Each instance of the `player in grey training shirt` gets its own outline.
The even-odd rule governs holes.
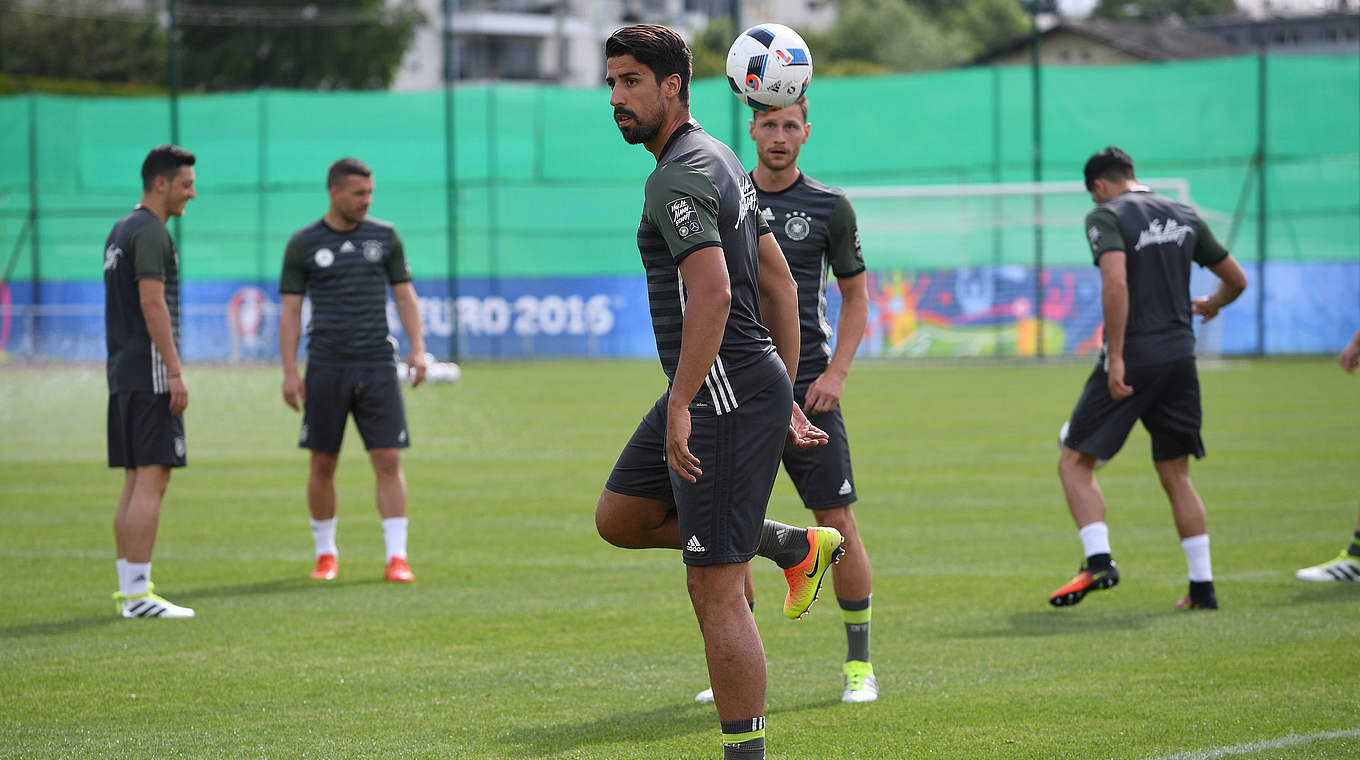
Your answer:
[[[326,180],[331,203],[324,217],[294,234],[286,248],[280,284],[281,299],[280,342],[283,361],[285,403],[304,414],[298,445],[311,451],[307,493],[315,551],[314,579],[333,580],[337,575],[335,472],[347,419],[352,413],[377,479],[376,498],[386,545],[385,580],[396,582],[414,581],[407,557],[406,484],[400,463],[400,450],[410,445],[394,354],[394,341],[388,334],[386,307],[389,286],[412,350],[407,361],[416,387],[424,380],[426,362],[419,307],[401,242],[393,226],[367,217],[374,186],[371,170],[358,159],[346,158],[332,163]],[[312,304],[306,382],[298,376],[297,361],[303,295],[309,295]]]
[[[177,146],[164,144],[151,150],[142,166],[143,191],[140,205],[113,227],[104,247],[105,315],[109,399],[107,417],[109,466],[125,468],[125,477],[114,520],[119,590],[115,595],[123,617],[193,618],[194,610],[174,604],[155,594],[151,579],[151,560],[163,498],[173,468],[187,465],[187,448],[182,415],[190,400],[179,355],[178,255],[165,224],[169,217],[182,215],[189,200],[195,198],[195,155]]]
[[[1171,505],[1188,568],[1189,594],[1176,605],[1178,609],[1216,609],[1218,605],[1213,582],[1204,506],[1189,475],[1189,456],[1203,457],[1200,394],[1194,355],[1193,314],[1208,322],[1247,288],[1246,276],[1234,258],[1218,243],[1193,208],[1153,194],[1135,179],[1132,158],[1113,146],[1091,157],[1084,170],[1086,185],[1098,207],[1087,215],[1085,231],[1094,260],[1101,272],[1105,346],[1070,419],[1070,426],[1062,447],[1059,472],[1069,508],[1078,528],[1086,559],[1075,578],[1049,595],[1054,606],[1076,605],[1090,590],[1112,588],[1121,578],[1111,556],[1104,499],[1093,473],[1097,461],[1111,459],[1121,448],[1134,424],[1141,420],[1151,437],[1153,462]],[[1212,296],[1192,299],[1189,292],[1191,262],[1210,269],[1221,281]]]
[[[828,446],[805,450],[786,446],[782,462],[806,507],[812,510],[818,525],[834,527],[845,537],[846,557],[833,569],[833,581],[847,636],[843,702],[875,701],[879,692],[868,653],[871,609],[871,570],[851,504],[857,500],[847,435],[839,404],[850,367],[866,327],[869,300],[855,214],[844,192],[818,182],[799,170],[798,156],[811,134],[805,97],[791,107],[771,112],[754,112],[749,132],[757,147],[757,164],[751,175],[757,187],[763,218],[769,223],[799,288],[801,348],[794,398],[812,422],[831,436]],[[833,272],[843,301],[835,333],[826,317],[827,271]],[[834,354],[828,340],[836,336]]]
[[[616,124],[627,143],[644,144],[658,164],[647,182],[638,236],[659,356],[670,386],[647,413],[622,452],[596,505],[596,527],[607,541],[624,548],[671,548],[681,550],[691,599],[703,637],[727,758],[764,758],[765,657],[744,589],[748,561],[755,553],[776,560],[791,584],[784,614],[798,618],[810,607],[823,576],[840,555],[841,536],[830,528],[802,529],[762,520],[786,436],[807,447],[827,440],[793,404],[791,378],[797,374],[797,292],[778,246],[758,217],[755,190],[735,154],[689,119],[688,98],[692,56],[680,35],[664,26],[638,25],[617,30],[605,44],[607,77]]]
[[[844,192],[816,181],[800,171],[797,159],[810,134],[805,97],[786,109],[753,113],[749,134],[756,143],[758,163],[750,175],[758,190],[762,220],[768,224],[785,257],[798,289],[801,348],[794,390],[795,402],[815,425],[829,434],[828,446],[805,449],[787,445],[781,459],[805,506],[812,510],[818,525],[836,528],[845,538],[846,555],[832,570],[836,593],[847,635],[843,702],[876,701],[879,688],[868,656],[871,603],[870,566],[851,506],[857,500],[846,432],[839,405],[849,368],[864,333],[868,310],[867,284],[854,212]],[[843,301],[835,333],[826,317],[827,272],[835,273]],[[711,688],[696,695],[696,702],[713,701]],[[754,581],[746,585],[753,605]],[[837,339],[834,354],[829,343],[834,334]]]

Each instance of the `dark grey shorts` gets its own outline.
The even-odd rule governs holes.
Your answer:
[[[352,413],[366,449],[405,448],[410,445],[406,424],[402,394],[394,365],[334,366],[309,364],[306,369],[304,416],[298,445],[302,448],[333,453],[340,451],[348,415]]]
[[[156,465],[183,468],[187,463],[187,447],[183,417],[172,415],[169,409],[170,394],[155,394],[146,390],[110,394],[107,415],[108,463],[110,467],[134,468]]]
[[[1201,459],[1206,453],[1200,435],[1202,419],[1200,392],[1195,359],[1188,357],[1156,365],[1126,368],[1125,383],[1134,389],[1133,395],[1121,401],[1113,400],[1108,389],[1108,377],[1102,361],[1093,370],[1072,413],[1065,445],[1079,452],[1107,460],[1112,458],[1122,447],[1134,424],[1140,419],[1150,435],[1153,461],[1168,461],[1191,455]]]
[[[784,468],[807,508],[815,510],[842,507],[857,501],[851,464],[850,452],[844,423],[839,405],[830,411],[810,416],[809,421],[829,435],[827,445],[806,449],[800,449],[786,441],[783,456]],[[795,394],[795,401],[800,407],[806,402],[802,394]]]
[[[691,433],[688,444],[703,473],[693,484],[672,472],[666,462],[665,437],[669,393],[662,395],[644,417],[617,460],[605,486],[611,492],[661,501],[675,505],[686,565],[708,565],[747,562],[754,556],[770,495],[778,470],[792,410],[792,387],[783,376],[732,411],[719,415],[711,408],[691,409]]]

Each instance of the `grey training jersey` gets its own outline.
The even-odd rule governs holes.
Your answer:
[[[839,278],[852,277],[865,271],[854,211],[842,190],[822,184],[803,173],[792,185],[781,191],[758,190],[762,217],[771,228],[787,260],[798,290],[800,333],[800,354],[796,386],[803,389],[825,371],[832,353],[829,340],[834,332],[826,317],[826,295],[828,269]]]
[[[105,320],[107,359],[106,370],[109,393],[148,391],[159,394],[169,394],[169,380],[166,365],[150,336],[140,302],[139,280],[156,279],[164,282],[164,295],[171,321],[173,338],[177,350],[180,345],[178,255],[166,225],[150,211],[140,205],[114,225],[106,241],[104,252]]]
[[[392,224],[369,218],[348,232],[336,231],[320,220],[293,234],[286,249],[280,284],[280,293],[309,295],[312,310],[308,333],[308,361],[320,364],[365,365],[391,364],[395,361],[393,348],[389,340],[386,306],[389,285],[411,281],[411,275],[399,237]]]
[[[666,144],[646,184],[644,209],[638,232],[638,244],[646,275],[651,315],[660,361],[667,376],[673,383],[680,356],[684,309],[687,293],[678,265],[696,250],[714,246],[721,247],[730,278],[731,306],[719,353],[693,403],[699,406],[710,406],[719,414],[730,412],[785,371],[759,313],[758,235],[768,231],[758,214],[755,187],[731,150],[692,121],[680,126]]]
[[[1191,261],[1210,268],[1228,255],[1192,207],[1155,194],[1139,185],[1091,211],[1086,218],[1087,237],[1097,266],[1102,253],[1122,250],[1126,255],[1129,306],[1123,357],[1127,365],[1151,365],[1194,356],[1193,315],[1189,287]]]

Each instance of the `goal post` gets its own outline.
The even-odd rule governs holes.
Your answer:
[[[871,273],[872,322],[865,349],[870,355],[911,357],[1012,356],[1058,356],[1090,353],[1099,343],[1099,280],[1084,232],[1084,219],[1095,204],[1081,181],[842,186],[854,208],[866,263]],[[1158,193],[1193,206],[1190,181],[1183,177],[1158,177],[1140,181]],[[1213,222],[1224,215],[1200,212]]]

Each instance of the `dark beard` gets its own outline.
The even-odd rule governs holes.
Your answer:
[[[665,117],[664,109],[654,123],[643,123],[635,113],[624,110],[615,110],[616,115],[625,115],[633,119],[630,127],[618,126],[627,144],[640,144],[645,143],[657,135]]]

